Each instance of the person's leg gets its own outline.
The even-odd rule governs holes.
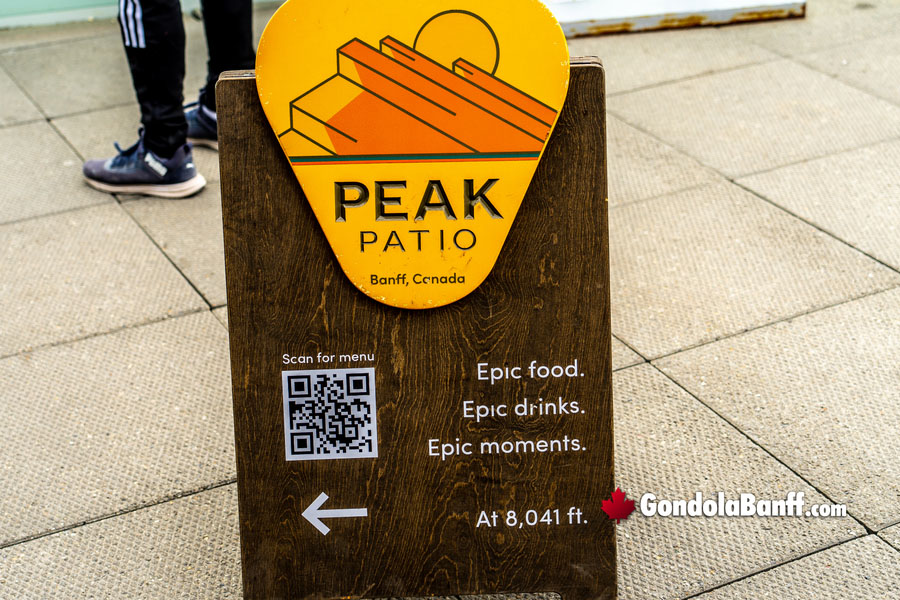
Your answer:
[[[88,184],[97,189],[113,193],[136,193],[173,198],[180,198],[199,192],[207,183],[194,166],[190,144],[186,144],[187,123],[183,110],[184,47],[185,37],[179,0],[119,0],[121,30],[135,90],[140,106],[144,130],[137,142],[126,150],[115,144],[119,154],[111,158],[85,161],[82,171]]]
[[[119,0],[119,19],[134,86],[141,111],[141,120],[145,130],[144,139],[145,146],[159,156],[165,158],[171,157],[185,142],[187,129],[183,108],[183,83],[185,71],[185,34],[179,0]]]
[[[255,65],[255,53],[253,44],[252,21],[252,0],[201,0],[203,19],[209,57],[207,82],[200,96],[200,104],[214,113],[216,109],[215,100],[215,85],[221,72],[226,70],[245,69],[253,69]]]
[[[255,65],[255,54],[252,35],[252,0],[201,0],[203,19],[209,57],[207,83],[201,90],[198,101],[185,107],[188,129],[187,139],[195,145],[218,149],[217,134],[217,121],[215,95],[215,85],[221,72],[226,70],[241,69],[252,69]]]

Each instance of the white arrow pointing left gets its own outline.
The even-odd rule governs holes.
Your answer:
[[[321,506],[330,498],[323,492],[303,511],[302,516],[308,520],[318,531],[324,535],[328,534],[330,529],[320,520],[326,518],[337,518],[368,517],[368,512],[366,508],[346,509],[321,509]]]

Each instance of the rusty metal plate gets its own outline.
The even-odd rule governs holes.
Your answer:
[[[786,18],[796,18],[805,16],[806,1],[794,1],[762,2],[758,0],[547,0],[550,8],[560,22],[567,37],[590,35],[736,23]]]

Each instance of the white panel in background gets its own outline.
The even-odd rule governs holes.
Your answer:
[[[700,25],[710,25],[804,16],[806,1],[740,0],[545,0],[561,24],[567,37],[605,33],[659,29]]]

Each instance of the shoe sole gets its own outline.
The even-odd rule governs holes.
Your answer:
[[[194,146],[199,146],[209,148],[218,151],[218,144],[217,140],[213,140],[202,138],[196,138],[188,137],[187,140],[189,142]]]
[[[187,181],[175,184],[110,184],[85,177],[87,183],[94,188],[107,193],[124,193],[139,194],[165,198],[184,198],[195,194],[204,188],[207,182],[200,173]]]

